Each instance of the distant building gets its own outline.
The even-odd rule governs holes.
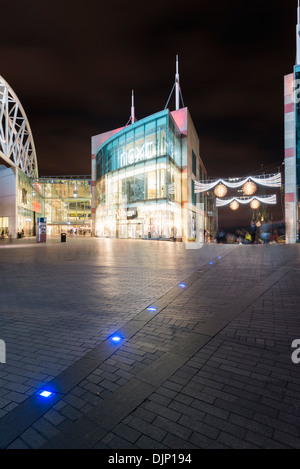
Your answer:
[[[284,77],[284,130],[285,162],[285,212],[286,234],[286,243],[295,243],[299,238],[299,195],[300,173],[300,9],[298,0],[298,20],[296,30],[296,63],[294,67],[293,73],[289,74]]]
[[[24,110],[19,100],[13,90],[4,79],[0,76],[0,234],[16,238],[20,232],[25,236],[35,236],[37,218],[47,217],[47,234],[58,234],[62,231],[71,231],[75,233],[91,234],[91,183],[90,176],[74,176],[39,178],[36,152],[30,126]]]
[[[39,194],[34,193],[31,183],[32,178],[38,177],[38,170],[37,161],[34,143],[29,123],[24,110],[19,100],[13,90],[4,79],[0,76],[0,162],[3,163],[0,167],[0,231],[10,235],[16,238],[18,230],[23,230],[24,234],[31,235],[34,233],[36,215],[40,215],[41,204]]]
[[[52,177],[41,177],[33,181],[34,189],[41,195],[41,212],[47,221],[47,235],[59,235],[62,231],[68,234],[81,235],[91,235],[91,181],[90,176],[54,176]]]

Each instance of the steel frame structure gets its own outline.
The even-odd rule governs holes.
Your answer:
[[[38,178],[38,169],[36,153],[34,142],[28,119],[22,106],[17,96],[7,82],[0,76],[0,157],[9,164],[18,168],[31,178]]]

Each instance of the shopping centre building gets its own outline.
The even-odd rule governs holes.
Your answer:
[[[207,178],[207,173],[200,155],[199,138],[187,107],[179,108],[179,79],[177,62],[175,81],[175,111],[166,109],[136,121],[134,103],[132,99],[130,124],[92,137],[92,231],[94,236],[141,239],[154,239],[175,240],[187,242],[197,240],[206,232],[215,231],[215,214],[212,208],[208,207],[208,194],[195,194],[195,182]]]
[[[196,237],[196,204],[202,202],[206,212],[206,197],[201,195],[202,199],[194,193],[195,180],[206,179],[206,171],[199,154],[199,140],[187,107],[172,112],[167,109],[145,118],[117,131],[101,134],[92,138],[92,184],[93,188],[92,207],[93,233],[97,236],[128,238],[174,239],[186,241]]]
[[[137,121],[132,96],[131,117],[127,125],[92,137],[91,177],[83,176],[39,177],[36,153],[29,123],[21,104],[11,87],[0,76],[0,232],[16,238],[21,232],[26,236],[35,235],[37,218],[46,217],[48,235],[57,235],[63,232],[101,237],[188,241],[203,240],[204,232],[216,232],[216,220],[213,203],[207,194],[195,194],[195,182],[207,178],[206,170],[200,156],[199,139],[188,108],[179,106],[179,77],[177,60],[175,80],[175,111],[166,108],[161,111]]]

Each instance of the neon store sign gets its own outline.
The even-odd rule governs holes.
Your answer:
[[[152,141],[148,141],[141,146],[140,147],[136,147],[126,151],[122,150],[118,152],[118,156],[120,164],[120,167],[127,166],[143,160],[152,158],[156,156],[156,150],[155,146]]]

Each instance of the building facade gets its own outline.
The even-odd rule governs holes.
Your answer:
[[[58,177],[42,177],[34,180],[34,187],[36,192],[40,194],[42,216],[46,218],[47,228],[47,235],[58,235],[63,232],[76,235],[91,235],[91,181],[89,176],[62,176]]]
[[[198,136],[187,108],[182,108],[171,112],[166,109],[122,128],[92,137],[92,231],[95,236],[104,237],[142,239],[157,239],[185,241],[195,240],[197,229],[197,204],[201,204],[203,218],[206,218],[207,204],[205,194],[197,195],[194,191],[195,181],[206,178],[206,170],[200,157]]]
[[[63,231],[76,234],[91,234],[91,183],[90,176],[76,176],[39,178],[37,160],[33,138],[29,123],[21,103],[12,89],[4,79],[0,76],[0,235],[5,237],[32,236],[36,234],[37,218],[46,217],[47,221],[47,235],[54,235],[59,234]]]
[[[285,173],[285,214],[286,236],[286,243],[294,243],[299,241],[299,195],[300,173],[300,9],[298,0],[298,20],[296,30],[296,63],[293,70],[293,73],[289,74],[284,77],[284,123]]]
[[[17,237],[18,233],[22,233],[25,236],[35,236],[35,227],[37,219],[42,216],[42,205],[41,194],[38,189],[34,187],[33,179],[29,177],[19,169],[15,167],[6,167],[1,164],[0,171],[0,232],[4,231],[5,238],[11,236],[14,238]]]
[[[23,230],[24,234],[30,235],[34,233],[36,214],[39,214],[40,207],[39,196],[33,189],[31,183],[31,179],[38,176],[38,170],[36,154],[34,142],[28,120],[24,110],[17,96],[7,82],[0,75],[0,218],[1,230],[6,236],[10,235],[16,237],[18,230]]]

